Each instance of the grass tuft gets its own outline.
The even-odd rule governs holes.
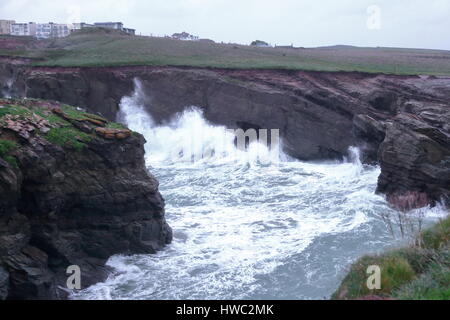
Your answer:
[[[62,147],[68,147],[73,148],[77,151],[81,151],[86,145],[86,143],[92,140],[92,136],[77,129],[72,127],[62,127],[60,128],[53,128],[46,134],[45,138],[50,142],[58,145]]]
[[[442,246],[447,244],[450,240],[450,219],[446,219],[439,222],[433,227],[429,229],[424,231],[421,236],[422,240],[422,244],[425,248],[434,249],[438,249]]]
[[[398,290],[394,292],[393,297],[406,300],[450,300],[450,269],[448,265],[441,263],[432,263],[428,270],[417,279],[407,284]]]

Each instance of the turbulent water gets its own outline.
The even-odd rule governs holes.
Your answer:
[[[72,295],[76,299],[326,299],[337,287],[350,263],[365,254],[379,252],[405,241],[393,236],[386,223],[386,216],[396,217],[396,213],[390,210],[383,198],[374,194],[380,168],[360,165],[357,149],[350,148],[348,159],[342,162],[310,163],[296,161],[256,143],[252,144],[246,152],[237,150],[234,145],[234,138],[225,128],[208,124],[198,109],[191,107],[165,125],[156,126],[140,102],[144,98],[138,81],[134,96],[123,98],[119,118],[133,130],[143,133],[147,139],[146,158],[149,169],[160,181],[160,190],[166,201],[166,217],[174,232],[174,242],[164,250],[154,255],[114,256],[107,263],[118,271],[106,281]],[[426,220],[430,221],[441,214],[438,210],[426,210]]]
[[[7,98],[7,99],[12,98],[12,91],[14,80],[15,79],[8,79],[4,84],[2,89],[0,91],[0,97]]]

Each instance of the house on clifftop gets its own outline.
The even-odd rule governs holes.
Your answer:
[[[174,33],[172,36],[173,39],[188,41],[196,41],[200,38],[197,36],[195,36],[190,34],[186,32],[181,32],[183,33]]]
[[[119,30],[127,33],[133,35],[135,35],[135,29],[128,28],[124,28],[124,26],[122,22],[96,22],[98,23],[94,23],[94,25],[95,27],[111,29]]]
[[[252,46],[261,47],[271,47],[267,42],[259,40],[257,40],[253,41],[250,45]]]
[[[121,22],[97,22],[93,24],[95,27],[104,28],[120,30],[123,30],[123,23]]]

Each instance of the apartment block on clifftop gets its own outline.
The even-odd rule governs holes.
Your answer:
[[[37,24],[36,32],[35,36],[38,38],[42,39],[51,38],[59,38],[64,37],[69,35],[71,31],[71,29],[68,24],[59,24],[51,22],[43,24]]]
[[[28,22],[30,23],[14,23],[10,24],[10,34],[14,36],[35,36],[36,34],[36,23],[32,22]]]
[[[16,22],[13,20],[0,20],[0,35],[7,35],[11,33],[10,29],[11,25],[12,24]]]
[[[99,22],[92,24],[88,24],[83,22],[71,24],[60,24],[51,22],[47,23],[37,23],[33,22],[23,23],[17,23],[13,20],[0,20],[0,34],[19,36],[32,36],[40,39],[68,37],[72,31],[87,28],[91,28],[95,27],[119,30],[135,36],[135,29],[125,28],[124,27],[122,22]]]
[[[112,29],[121,30],[123,29],[123,23],[121,22],[97,22],[93,24],[97,27],[106,28]]]

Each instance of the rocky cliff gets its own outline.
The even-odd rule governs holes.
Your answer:
[[[0,106],[0,299],[44,299],[65,298],[67,294],[65,290],[67,277],[66,270],[68,266],[77,265],[81,268],[81,285],[86,287],[105,278],[108,272],[105,262],[111,255],[121,253],[153,253],[171,241],[171,230],[164,219],[164,201],[158,190],[158,181],[145,169],[143,145],[146,141],[142,136],[105,119],[59,103],[31,99],[19,100],[2,99]]]
[[[403,76],[334,72],[315,72],[280,70],[231,70],[161,67],[73,68],[57,68],[27,67],[16,64],[11,72],[11,62],[7,62],[9,74],[14,73],[16,95],[57,100],[99,112],[111,120],[115,118],[121,98],[133,91],[133,78],[140,78],[149,100],[143,102],[158,122],[166,120],[190,104],[203,108],[207,120],[234,128],[279,128],[286,152],[299,159],[308,160],[340,158],[346,154],[349,146],[357,144],[362,150],[365,163],[379,163],[382,171],[379,181],[378,191],[388,195],[388,200],[398,208],[407,210],[444,199],[448,201],[450,193],[449,123],[450,111],[450,78],[430,76]]]

